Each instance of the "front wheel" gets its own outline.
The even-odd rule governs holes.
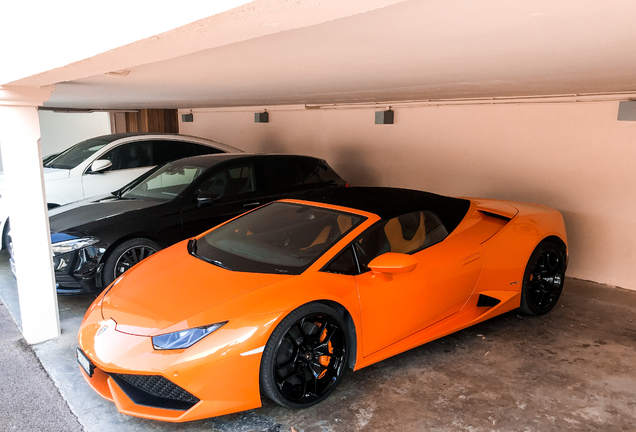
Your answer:
[[[151,240],[144,238],[133,238],[122,243],[115,248],[109,255],[105,262],[103,272],[103,281],[105,287],[111,284],[117,278],[133,266],[149,256],[160,250],[161,246],[157,243]]]
[[[564,253],[560,247],[554,243],[549,241],[544,241],[537,246],[533,252],[528,262],[524,275],[522,287],[520,311],[530,315],[541,315],[550,311],[556,304],[561,294],[563,288],[565,273],[565,257]]]
[[[281,405],[292,408],[305,408],[318,403],[328,397],[341,380],[346,366],[349,348],[349,337],[346,324],[339,314],[332,308],[320,303],[309,303],[298,308],[285,317],[273,332],[266,345],[262,357],[260,374],[261,390],[271,399]]]

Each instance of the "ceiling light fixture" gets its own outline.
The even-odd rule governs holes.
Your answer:
[[[618,113],[617,120],[622,121],[636,121],[636,100],[632,99],[626,101],[619,101],[619,108]]]
[[[394,111],[392,111],[389,106],[389,109],[384,111],[376,111],[375,114],[375,124],[393,124],[394,122]]]
[[[269,121],[268,113],[265,109],[264,112],[260,113],[255,113],[254,116],[254,121],[257,123],[268,123]]]

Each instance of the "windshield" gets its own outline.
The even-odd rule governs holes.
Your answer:
[[[122,197],[126,198],[147,199],[157,201],[170,201],[180,193],[198,177],[208,166],[199,166],[192,164],[184,164],[179,161],[167,164],[157,170],[143,181],[131,189],[123,193]]]
[[[56,157],[55,157],[44,162],[44,167],[63,169],[73,169],[106,145],[115,139],[111,137],[97,137],[81,142],[73,146],[61,153]]]
[[[307,205],[277,202],[246,214],[216,229],[200,239],[192,247],[191,254],[209,262],[236,271],[266,273],[300,274],[342,237],[365,219],[363,216]]]

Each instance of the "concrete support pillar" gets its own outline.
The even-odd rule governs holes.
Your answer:
[[[14,255],[23,332],[26,341],[32,344],[60,336],[59,316],[53,268],[51,244],[41,158],[39,121],[37,107],[49,98],[52,88],[31,88],[0,86],[0,144],[2,152],[6,188],[2,200],[2,206],[7,202],[14,248]]]

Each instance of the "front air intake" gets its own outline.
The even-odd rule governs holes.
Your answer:
[[[170,381],[162,376],[154,375],[109,374],[126,395],[136,404],[141,405],[159,408],[181,410],[187,410],[199,402],[198,398]]]

